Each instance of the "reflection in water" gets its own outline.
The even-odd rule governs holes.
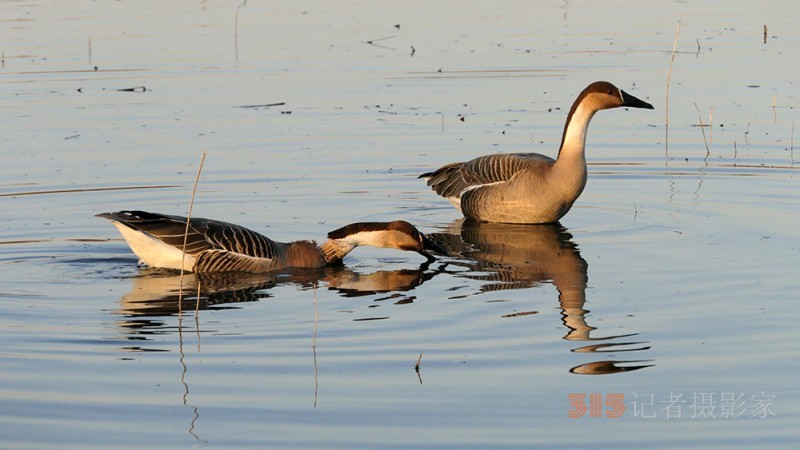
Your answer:
[[[117,324],[125,330],[129,340],[141,339],[146,335],[164,333],[169,329],[166,317],[177,315],[181,317],[180,311],[233,308],[232,304],[256,301],[270,296],[265,291],[275,285],[275,280],[269,277],[237,274],[219,274],[207,275],[187,273],[183,277],[183,288],[181,296],[181,277],[177,272],[146,268],[141,270],[139,274],[133,278],[131,291],[121,297],[119,314],[123,317]],[[146,351],[138,346],[127,350]],[[197,295],[198,282],[201,289],[201,296]]]
[[[415,299],[409,292],[440,273],[481,282],[478,294],[511,289],[526,289],[552,284],[557,290],[563,325],[568,329],[563,339],[570,341],[589,341],[594,343],[572,349],[574,353],[595,354],[612,354],[645,351],[650,348],[646,342],[627,342],[622,340],[637,334],[599,336],[596,328],[587,324],[585,307],[589,265],[582,257],[569,232],[559,224],[543,225],[522,225],[479,223],[462,219],[451,224],[447,231],[428,235],[455,256],[431,271],[427,262],[416,269],[385,270],[364,274],[339,266],[270,274],[221,273],[217,274],[185,274],[183,280],[183,299],[179,301],[180,277],[176,272],[153,269],[142,270],[133,280],[132,290],[120,299],[121,327],[125,329],[129,340],[148,340],[147,335],[168,332],[165,316],[181,315],[182,311],[235,308],[244,302],[252,302],[271,297],[270,290],[279,284],[292,283],[311,290],[320,283],[346,297],[386,294],[375,301],[391,300],[396,304],[412,303]],[[569,372],[580,374],[607,374],[636,370],[653,365],[632,360],[628,361],[597,361],[576,366]],[[522,311],[504,317],[536,314],[536,311]],[[140,347],[133,347],[126,350],[148,351]],[[200,332],[195,321],[196,334]]]
[[[188,273],[183,274],[183,287],[181,296],[181,278],[177,271],[145,268],[133,279],[130,292],[121,297],[119,314],[123,317],[119,324],[130,335],[142,335],[165,332],[168,326],[165,318],[185,312],[197,310],[214,310],[239,308],[238,304],[258,301],[272,296],[269,290],[280,284],[292,283],[305,288],[315,288],[319,281],[346,297],[350,297],[389,293],[391,298],[397,299],[396,303],[411,303],[414,297],[400,296],[400,292],[411,291],[437,274],[428,272],[429,263],[425,262],[417,269],[386,270],[369,273],[359,273],[340,266],[332,266],[319,269],[303,269],[271,274],[225,273],[202,274]],[[127,350],[145,351],[138,347]]]
[[[200,409],[189,402],[190,388],[187,380],[188,368],[185,360],[184,343],[184,313],[199,310],[238,308],[237,304],[256,301],[271,297],[269,290],[279,284],[290,283],[312,288],[314,293],[314,326],[311,346],[314,365],[314,407],[317,407],[318,383],[316,344],[318,315],[316,289],[319,281],[326,283],[330,289],[339,291],[344,296],[357,296],[388,292],[399,292],[412,290],[434,275],[425,273],[430,265],[427,261],[417,269],[408,269],[361,274],[338,266],[271,274],[223,273],[206,274],[186,273],[182,276],[175,271],[147,268],[143,269],[132,280],[131,290],[120,298],[120,309],[116,312],[123,318],[117,323],[124,331],[128,340],[139,343],[149,340],[148,335],[171,332],[167,324],[167,317],[177,316],[177,325],[179,360],[181,367],[180,382],[184,389],[181,403],[192,410],[192,418],[188,426],[188,433],[197,441],[203,444],[208,442],[199,437],[195,431],[200,415]],[[198,315],[194,313],[194,328],[198,354],[200,351],[200,330]],[[143,347],[139,345],[122,348],[126,351],[167,351]],[[398,303],[411,302],[413,298],[398,300]]]
[[[180,381],[184,388],[184,392],[182,396],[182,403],[183,405],[192,409],[193,416],[189,426],[188,432],[195,440],[207,445],[207,441],[202,440],[195,432],[196,424],[200,416],[199,408],[195,405],[189,403],[189,398],[190,390],[188,382],[186,380],[186,376],[188,372],[188,368],[185,359],[185,353],[183,348],[182,315],[179,315],[178,320],[179,352],[180,356],[179,361],[182,369],[181,374]],[[198,351],[199,352],[200,343],[199,336],[199,327],[196,326],[197,333]],[[195,314],[195,320],[197,320],[197,316]]]
[[[599,375],[619,373],[632,371],[652,366],[654,364],[634,365],[638,363],[650,361],[598,361],[579,365],[570,369],[571,373],[587,375]],[[635,364],[623,366],[620,364]]]
[[[535,287],[547,283],[553,283],[559,294],[558,298],[562,313],[562,323],[569,329],[564,339],[572,341],[593,341],[618,339],[636,335],[632,334],[599,337],[591,335],[596,328],[586,324],[586,315],[589,311],[584,309],[588,275],[588,264],[581,256],[576,244],[572,240],[572,236],[561,224],[536,225],[494,224],[462,220],[452,223],[447,233],[429,234],[430,238],[446,248],[453,255],[459,255],[464,258],[448,263],[469,269],[457,273],[458,276],[485,282],[480,289],[481,292]],[[569,372],[585,374],[604,374],[635,370],[649,366],[645,365],[623,367],[619,365],[638,361],[613,361],[583,364],[574,368]],[[615,348],[614,352],[646,350],[650,347],[626,348],[641,342],[618,342],[580,347],[572,351],[582,353],[608,351],[602,349]]]
[[[375,299],[377,301],[392,299],[398,304],[412,303],[415,297],[405,295],[400,293],[411,291],[442,272],[438,271],[434,272],[427,271],[431,262],[426,262],[416,269],[386,270],[377,271],[370,273],[360,273],[349,270],[342,270],[329,274],[322,280],[328,284],[329,289],[339,291],[343,297],[355,297],[386,293],[391,293],[388,297]]]

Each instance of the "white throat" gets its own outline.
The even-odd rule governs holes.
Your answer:
[[[566,155],[583,155],[585,150],[586,136],[590,121],[596,112],[596,109],[587,107],[582,103],[576,109],[567,125],[562,146],[559,153],[559,158]]]

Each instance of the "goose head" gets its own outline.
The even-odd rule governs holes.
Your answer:
[[[354,223],[330,232],[328,236],[329,240],[321,246],[326,260],[332,262],[341,258],[358,246],[372,246],[382,248],[392,248],[407,251],[414,251],[424,256],[430,261],[435,258],[428,252],[432,252],[447,256],[447,251],[431,240],[410,223],[403,221],[395,221],[391,222],[364,222]]]
[[[649,109],[654,109],[653,105],[637,98],[616,87],[615,85],[605,81],[597,81],[586,87],[578,97],[576,104],[584,103],[591,106],[595,110],[600,110],[621,107],[627,107]]]
[[[566,146],[575,154],[583,155],[587,130],[590,122],[595,113],[601,110],[622,107],[628,107],[650,109],[654,109],[653,105],[637,98],[621,90],[609,82],[603,81],[597,81],[586,87],[579,95],[572,105],[567,117],[559,151],[559,157]]]

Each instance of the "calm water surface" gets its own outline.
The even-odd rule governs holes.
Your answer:
[[[620,2],[507,2],[502,5],[458,2],[342,3],[321,6],[314,2],[49,2],[1,1],[0,255],[0,448],[177,448],[200,447],[348,448],[715,447],[725,446],[794,448],[800,416],[798,328],[798,172],[794,128],[800,129],[796,78],[800,41],[793,2],[750,3],[657,1],[635,6]],[[112,226],[92,216],[100,212],[136,208],[175,214],[186,213],[202,151],[207,151],[193,214],[236,222],[281,241],[324,237],[332,229],[353,221],[406,219],[449,248],[453,255],[429,264],[415,254],[361,248],[346,259],[344,268],[257,276],[184,277],[183,302],[179,302],[180,278],[174,273],[142,268]],[[656,110],[616,110],[598,113],[590,127],[587,152],[591,172],[585,192],[559,226],[508,226],[466,223],[416,176],[444,164],[494,152],[535,151],[555,156],[567,110],[583,86],[602,78],[655,105]],[[671,77],[667,136],[666,82],[677,23],[681,25]],[[620,418],[609,418],[616,404],[625,406]]]

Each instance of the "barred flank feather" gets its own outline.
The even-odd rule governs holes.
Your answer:
[[[276,242],[256,232],[241,226],[225,222],[201,218],[192,218],[189,225],[185,253],[195,259],[194,266],[188,269],[197,272],[224,272],[229,271],[266,272],[280,268],[286,264],[281,256],[285,250],[286,244]],[[138,211],[120,211],[115,213],[105,213],[96,215],[163,243],[179,251],[183,248],[184,235],[186,228],[186,217]],[[134,248],[144,262],[159,260],[157,256],[143,255]],[[180,265],[167,265],[162,267],[178,269]]]
[[[303,268],[319,268],[342,259],[345,255],[360,245],[367,245],[418,252],[432,259],[425,249],[445,254],[436,244],[426,239],[417,229],[407,222],[399,221],[384,223],[374,222],[356,223],[341,228],[330,233],[330,240],[319,247],[312,241],[299,241],[288,243],[277,242],[244,227],[224,222],[194,217],[189,223],[185,251],[182,252],[187,219],[183,217],[136,211],[121,211],[114,213],[103,213],[96,216],[110,220],[119,230],[133,251],[147,264],[157,267],[188,270],[196,272],[238,272],[265,273],[290,267]]]

